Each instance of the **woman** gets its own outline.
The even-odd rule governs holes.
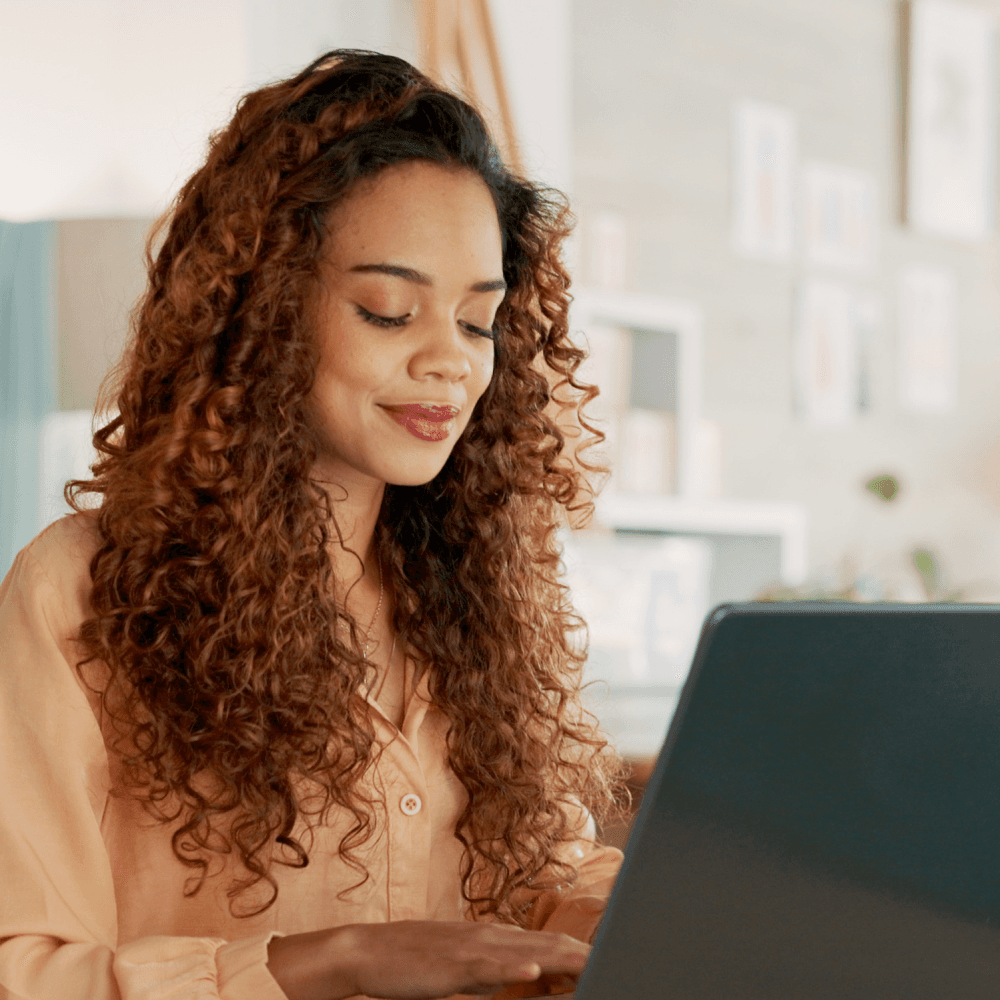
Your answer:
[[[504,170],[477,112],[397,58],[338,50],[289,80],[247,95],[172,208],[115,382],[118,415],[95,434],[95,477],[66,487],[74,510],[23,549],[0,589],[0,769],[5,793],[0,799],[0,997],[97,1000],[181,997],[245,999],[529,995],[572,981],[582,968],[623,855],[597,843],[590,813],[614,814],[623,765],[581,708],[578,627],[559,580],[555,531],[566,510],[589,513],[582,462],[564,457],[566,414],[594,441],[579,408],[597,393],[572,377],[583,356],[567,339],[568,278],[557,256],[569,215],[557,200]],[[96,511],[77,499],[86,492],[102,496]],[[549,381],[573,396],[557,402]]]

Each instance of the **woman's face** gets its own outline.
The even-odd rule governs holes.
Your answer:
[[[485,183],[474,173],[413,160],[387,169],[360,183],[332,214],[318,310],[320,359],[311,396],[313,414],[321,434],[322,446],[313,477],[345,486],[418,485],[431,481],[441,470],[493,375],[494,344],[489,333],[503,296],[501,235],[494,202]]]

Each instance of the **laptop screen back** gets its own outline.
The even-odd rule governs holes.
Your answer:
[[[822,605],[803,603],[726,605],[712,614],[629,843],[625,862],[578,990],[579,1000],[635,1000],[647,997],[782,1000],[786,999],[1000,997],[1000,607],[981,605]]]

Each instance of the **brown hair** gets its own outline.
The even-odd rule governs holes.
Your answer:
[[[80,493],[98,493],[101,544],[90,565],[93,610],[79,634],[89,656],[108,665],[101,704],[130,740],[115,740],[127,789],[163,822],[181,821],[171,836],[175,856],[198,873],[184,888],[189,896],[202,888],[211,852],[237,852],[246,873],[229,887],[230,902],[265,879],[272,890],[260,913],[278,896],[271,862],[306,866],[308,852],[291,834],[298,816],[311,823],[295,782],[305,781],[321,791],[320,824],[334,804],[351,810],[356,823],[338,845],[346,861],[369,877],[351,853],[371,835],[372,821],[358,783],[370,765],[376,737],[359,689],[366,677],[354,622],[335,602],[328,544],[333,517],[325,492],[309,479],[318,446],[306,406],[318,355],[310,311],[329,213],[360,178],[405,160],[424,159],[478,172],[492,191],[500,220],[507,294],[495,319],[495,375],[441,473],[423,487],[386,486],[374,542],[395,600],[393,627],[429,669],[429,694],[449,720],[448,761],[469,796],[454,833],[464,845],[463,894],[476,915],[523,923],[511,894],[574,882],[577,872],[553,853],[572,834],[565,807],[577,799],[600,820],[621,813],[623,763],[580,704],[584,628],[561,581],[556,531],[567,510],[589,518],[593,495],[584,472],[603,473],[578,453],[603,438],[580,413],[598,391],[573,377],[585,355],[568,338],[569,281],[558,252],[572,222],[564,198],[507,172],[477,111],[397,58],[342,49],[326,55],[295,77],[244,96],[230,124],[213,136],[205,163],[184,186],[147,245],[148,289],[136,308],[128,348],[101,392],[119,412],[95,433],[94,479],[68,483],[66,497],[78,512]],[[568,413],[581,438],[571,456],[558,418]],[[270,857],[272,839],[292,852],[294,862]],[[346,622],[350,643],[337,637]]]

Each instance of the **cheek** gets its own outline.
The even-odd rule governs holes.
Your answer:
[[[330,324],[317,374],[319,379],[328,385],[360,390],[375,388],[384,378],[388,367],[385,352],[372,342],[373,338],[364,331],[358,331],[350,316],[343,316]]]
[[[488,352],[474,364],[474,369],[477,373],[479,385],[479,395],[483,394],[489,385],[493,376],[494,368],[494,349],[491,342]]]

